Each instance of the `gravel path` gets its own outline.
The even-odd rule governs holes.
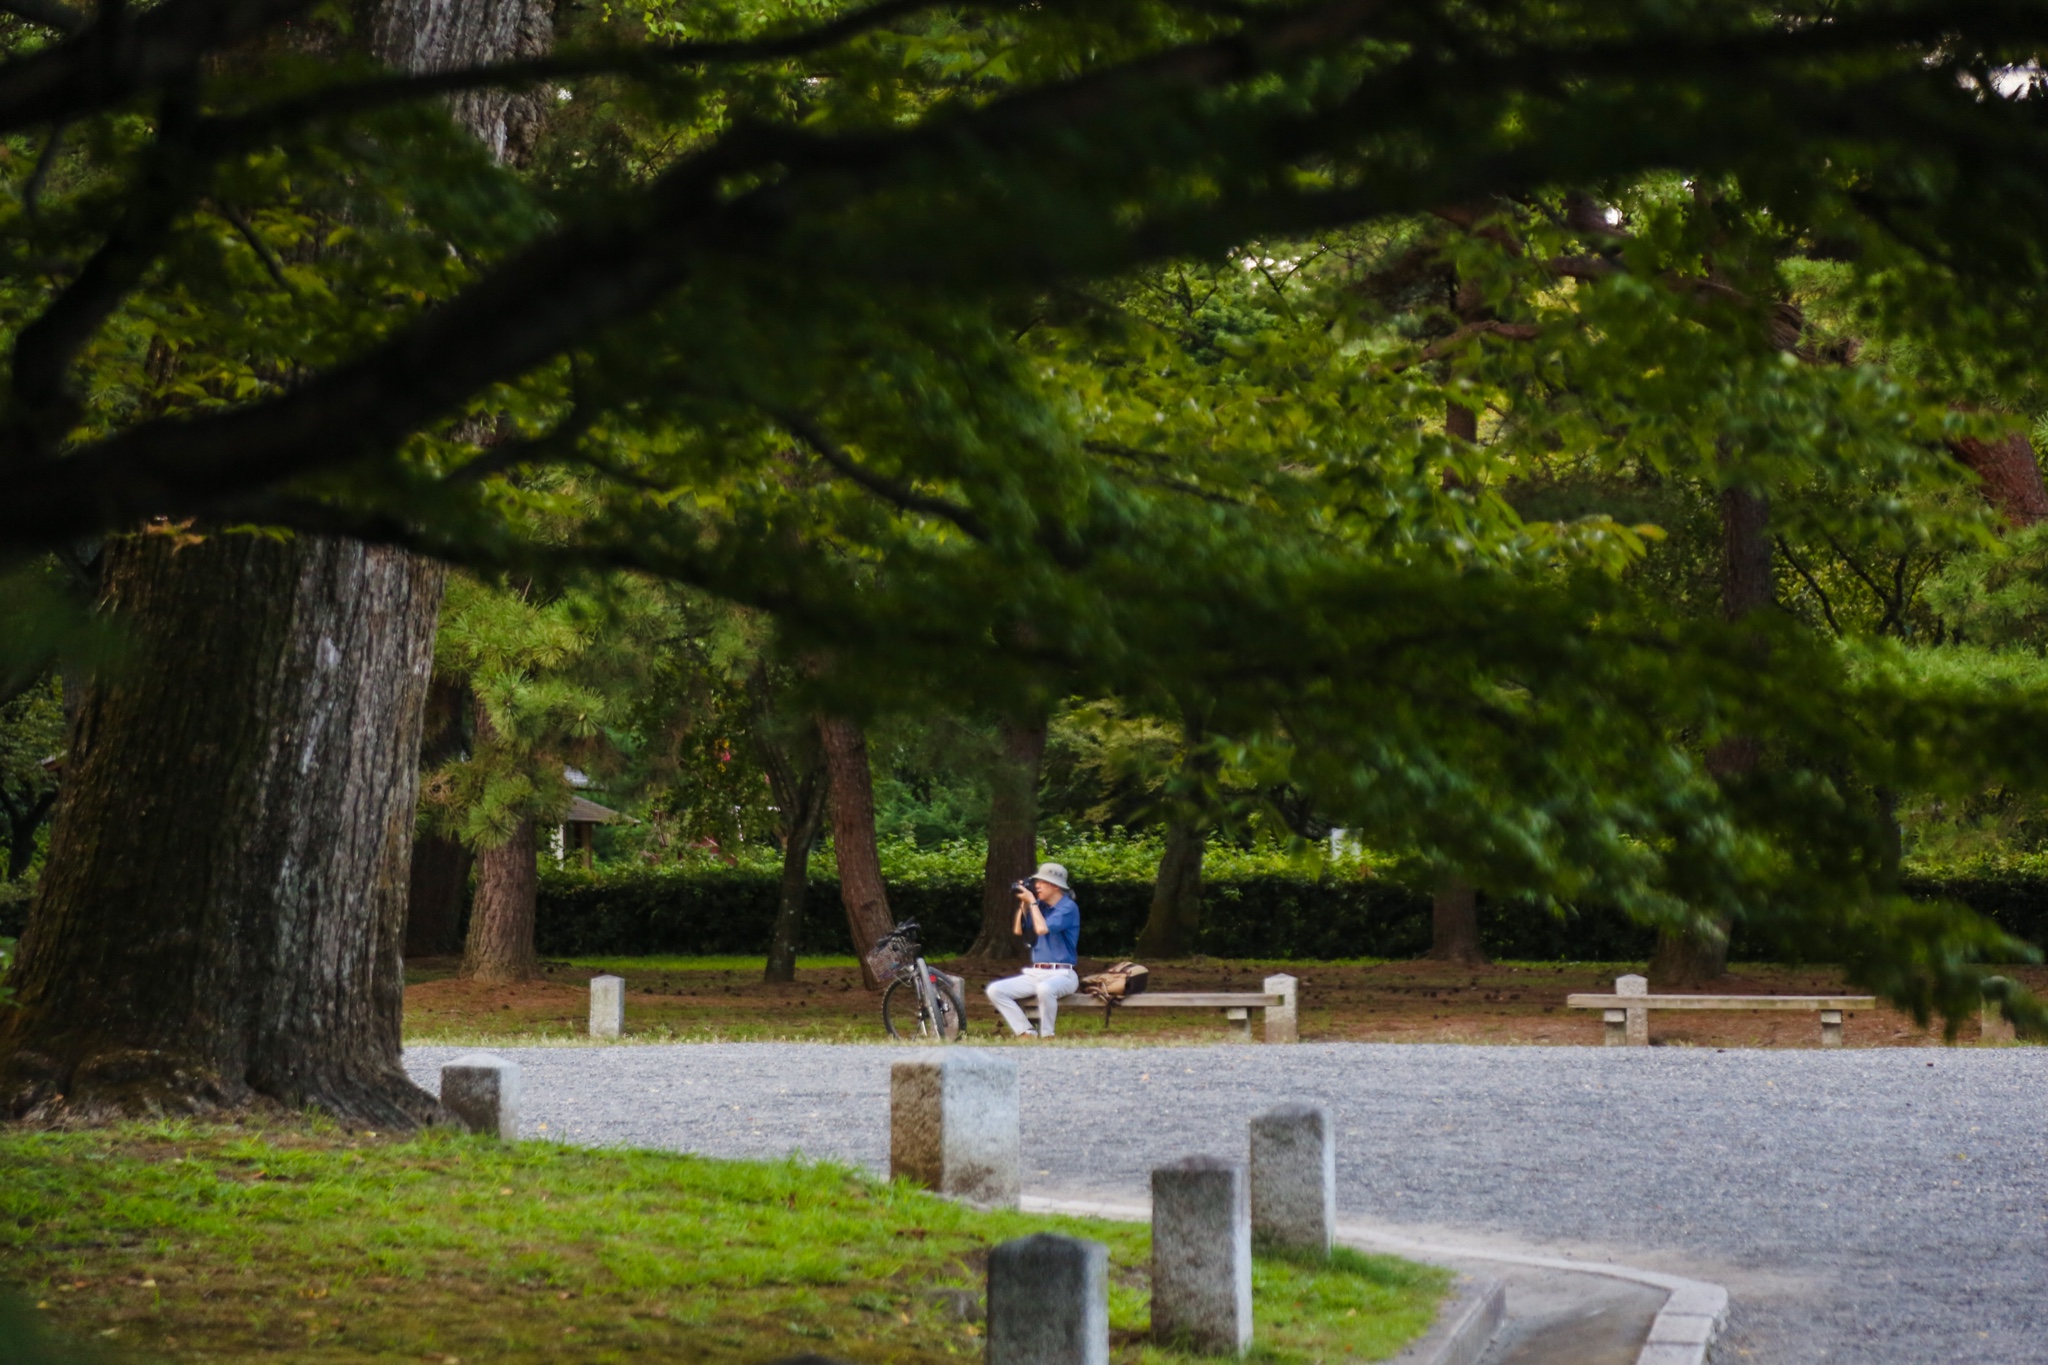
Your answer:
[[[1341,1211],[1443,1235],[1602,1256],[1721,1282],[1735,1299],[1731,1325],[1714,1359],[1788,1365],[2044,1361],[2048,1346],[2048,1049],[1781,1051],[1306,1044],[1292,1047],[1005,1048],[1021,1065],[1028,1192],[1143,1196],[1150,1167],[1193,1151],[1241,1152],[1248,1115],[1283,1097],[1322,1100],[1338,1115]],[[727,1156],[804,1155],[886,1167],[888,1063],[903,1050],[789,1043],[510,1050],[523,1067],[526,1134],[582,1143],[660,1147]],[[419,1048],[406,1064],[427,1088],[457,1049]]]

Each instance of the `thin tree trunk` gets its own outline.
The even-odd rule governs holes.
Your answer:
[[[750,732],[775,799],[783,855],[776,914],[764,970],[764,981],[794,982],[807,900],[809,858],[825,817],[827,789],[825,758],[815,725],[793,729],[776,713],[774,680],[765,664],[757,666],[748,681]]]
[[[1773,599],[1772,560],[1768,498],[1745,489],[1729,488],[1720,497],[1723,544],[1722,614],[1735,622],[1770,605]],[[1660,989],[1698,987],[1726,974],[1731,922],[1718,916],[1708,924],[1684,929],[1662,928],[1648,970],[1649,979]],[[1753,771],[1760,759],[1760,747],[1754,736],[1736,735],[1721,742],[1707,755],[1707,768],[1719,781],[1732,782]]]
[[[778,904],[763,979],[772,982],[790,982],[796,979],[796,960],[800,952],[808,886],[809,857],[823,822],[826,800],[826,783],[822,769],[815,769],[803,775],[796,794],[796,817],[783,830],[783,857],[778,889]]]
[[[872,779],[864,733],[858,725],[842,719],[822,717],[817,721],[828,773],[834,842],[843,903],[856,956],[863,958],[863,979],[870,990],[882,985],[867,968],[864,955],[895,926],[880,869],[876,837]]]
[[[486,984],[512,984],[536,979],[540,974],[534,934],[538,888],[536,829],[533,817],[520,819],[507,841],[496,847],[478,851],[476,889],[461,971],[462,977]]]
[[[1147,919],[1136,946],[1141,954],[1157,958],[1185,957],[1195,952],[1199,942],[1202,894],[1202,866],[1209,823],[1203,809],[1210,779],[1217,770],[1217,759],[1202,743],[1204,725],[1191,716],[1184,720],[1185,756],[1174,784],[1181,789],[1182,806],[1170,819]]]
[[[1026,953],[1022,938],[1013,932],[1017,901],[1011,886],[1036,868],[1037,857],[1038,788],[1048,730],[1047,720],[1041,718],[1026,723],[1003,721],[999,726],[1000,749],[992,774],[992,794],[984,872],[981,927],[966,956],[995,961],[1020,959]]]
[[[1432,910],[1432,945],[1426,956],[1429,960],[1443,961],[1463,965],[1479,965],[1487,962],[1480,940],[1476,904],[1476,891],[1472,884],[1455,873],[1442,878],[1433,895]]]
[[[467,903],[474,854],[457,838],[431,832],[416,835],[409,886],[405,943],[406,958],[451,955],[463,950],[462,916]],[[460,680],[436,673],[429,689],[420,766],[424,774],[461,754],[465,748],[462,720],[470,705],[469,688]]]
[[[181,546],[169,535],[119,538],[109,547],[104,605],[130,645],[121,667],[82,688],[49,862],[13,974],[20,1005],[0,1018],[0,1115],[200,1113],[265,1095],[291,1106],[315,1105],[345,1119],[396,1127],[431,1118],[437,1106],[399,1067],[403,917],[417,779],[416,759],[442,570],[408,554],[325,538],[219,535]]]
[[[1178,818],[1169,823],[1148,917],[1136,947],[1141,956],[1157,959],[1188,957],[1197,951],[1201,924],[1202,868],[1206,842],[1206,827],[1192,820]]]

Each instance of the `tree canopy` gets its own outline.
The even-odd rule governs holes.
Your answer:
[[[22,0],[1,67],[0,321],[13,347],[0,448],[0,543],[17,561],[143,524],[341,533],[537,579],[589,568],[646,571],[773,617],[775,650],[804,689],[864,715],[972,695],[992,715],[1089,695],[1199,728],[1235,776],[1488,877],[1562,898],[1599,894],[1666,921],[1741,914],[1809,944],[1845,944],[1860,977],[1919,1007],[1973,1008],[1972,956],[2026,951],[1972,916],[1898,896],[1890,792],[1962,793],[2040,780],[2048,707],[2019,664],[1908,649],[1912,592],[1851,613],[1826,587],[1871,579],[1873,555],[1995,548],[1994,524],[1948,444],[2006,436],[2035,393],[2048,123],[2034,86],[2048,12],[2026,3],[1582,4],[1092,0],[1087,4],[651,4],[573,18],[547,57],[405,75],[319,47],[347,18],[291,0],[184,0],[91,14]],[[1673,518],[1731,488],[1767,495],[1822,632],[1786,615],[1737,623],[1678,609],[1653,549]],[[482,89],[541,92],[551,114],[525,165],[503,166],[449,119],[443,100]],[[1703,757],[1737,735],[1770,759],[1731,781]]]

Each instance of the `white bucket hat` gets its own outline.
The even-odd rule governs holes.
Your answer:
[[[1071,891],[1066,870],[1062,864],[1047,862],[1041,864],[1032,875],[1031,880],[1048,882],[1063,890]]]

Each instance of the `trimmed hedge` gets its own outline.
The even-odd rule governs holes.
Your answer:
[[[757,867],[542,873],[536,944],[549,957],[674,954],[748,954],[765,952],[775,911],[777,877]],[[1430,896],[1388,881],[1352,876],[1313,878],[1269,873],[1207,882],[1200,950],[1217,958],[1412,958],[1427,950],[1430,937]],[[1494,959],[1538,961],[1642,961],[1651,953],[1655,933],[1612,908],[1589,907],[1558,915],[1521,902],[1480,898],[1481,942]],[[1907,883],[1915,895],[1961,900],[2030,943],[2048,940],[2048,870],[2004,867],[1969,876],[1920,876]],[[919,921],[926,950],[939,957],[965,950],[979,929],[979,876],[971,880],[909,877],[890,881],[891,906],[898,918]],[[1075,890],[1083,912],[1082,951],[1092,959],[1130,954],[1149,909],[1151,884],[1122,878],[1091,881],[1077,874]],[[811,878],[802,948],[805,953],[844,954],[852,951],[835,878]],[[1774,956],[1771,945],[1747,941],[1738,926],[1731,955],[1739,961]]]
[[[776,878],[747,868],[600,874],[547,873],[542,876],[537,927],[538,950],[550,957],[670,954],[747,954],[765,951],[775,911]],[[1414,957],[1427,949],[1430,938],[1430,896],[1381,880],[1260,876],[1206,884],[1201,951],[1221,958]],[[1500,959],[1628,961],[1647,957],[1654,934],[1614,911],[1587,911],[1560,918],[1522,905],[1481,900],[1481,936],[1489,954]],[[941,956],[965,950],[979,929],[979,881],[971,883],[897,883],[889,888],[895,915],[919,921],[927,950]],[[1092,958],[1131,953],[1150,906],[1150,884],[1116,880],[1092,883],[1076,878],[1076,896],[1083,909],[1082,951]],[[835,879],[813,878],[807,899],[803,949],[807,954],[852,952]]]

